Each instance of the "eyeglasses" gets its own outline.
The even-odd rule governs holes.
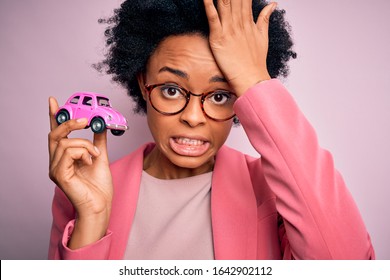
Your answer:
[[[153,108],[158,112],[164,115],[174,115],[183,111],[189,103],[191,96],[201,97],[201,107],[204,114],[209,118],[215,121],[225,121],[235,117],[233,106],[238,97],[234,93],[224,90],[217,90],[199,94],[193,93],[178,85],[171,83],[161,83],[163,84],[145,85],[145,88],[149,95],[149,100]]]

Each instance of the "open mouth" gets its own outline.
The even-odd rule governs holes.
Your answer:
[[[181,137],[172,137],[174,138],[170,138],[169,143],[172,150],[178,154],[184,156],[192,156],[194,157],[203,155],[208,149],[210,145],[211,144],[207,141],[202,140],[193,138]]]

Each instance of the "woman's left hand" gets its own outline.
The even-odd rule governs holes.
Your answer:
[[[225,77],[238,96],[241,96],[246,90],[260,81],[271,79],[267,69],[266,61],[268,50],[268,29],[270,16],[278,4],[274,2],[267,5],[261,12],[255,24],[252,14],[252,0],[218,0],[218,12],[212,0],[204,0],[205,8],[208,19],[210,31],[209,42],[211,49],[218,65]]]

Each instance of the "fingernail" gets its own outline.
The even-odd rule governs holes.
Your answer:
[[[77,119],[76,122],[81,123],[88,121],[87,120],[87,118],[79,118],[81,119]]]
[[[100,149],[99,151],[98,147],[94,146],[94,148],[98,155],[99,153],[100,155]]]

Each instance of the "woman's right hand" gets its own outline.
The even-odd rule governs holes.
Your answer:
[[[74,207],[77,212],[77,219],[75,225],[68,247],[72,249],[76,249],[87,245],[97,241],[105,235],[107,230],[111,211],[111,206],[113,194],[113,187],[107,151],[107,133],[94,134],[93,143],[87,139],[67,138],[72,131],[84,129],[87,124],[87,119],[72,119],[60,125],[56,122],[55,115],[58,109],[58,104],[55,98],[50,97],[49,102],[50,122],[51,130],[48,138],[50,162],[49,167],[49,176],[66,195]]]

